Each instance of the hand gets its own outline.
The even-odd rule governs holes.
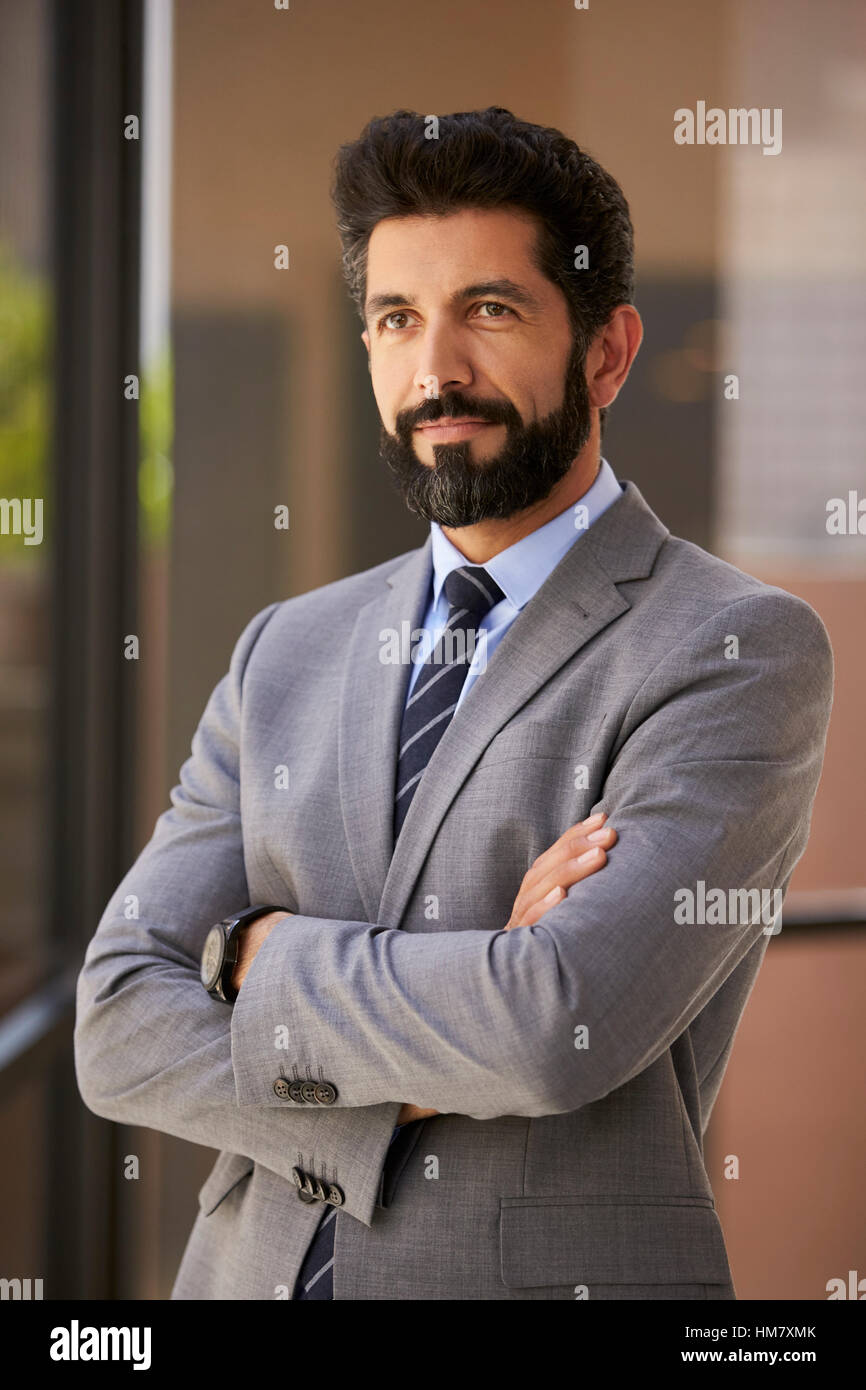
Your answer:
[[[606,850],[612,847],[618,837],[613,827],[602,825],[607,813],[600,812],[586,820],[570,827],[550,848],[537,858],[525,875],[515,901],[510,920],[505,929],[536,924],[546,912],[563,900],[569,887],[603,867],[607,861]],[[582,855],[590,856],[581,862]]]
[[[238,958],[231,976],[231,984],[235,990],[239,990],[259,949],[273,928],[281,921],[294,914],[278,911],[262,915],[240,931]]]
[[[401,1107],[396,1123],[400,1125],[421,1119],[437,1115],[441,1113],[434,1109],[423,1109],[412,1104],[408,1103],[403,1103]]]

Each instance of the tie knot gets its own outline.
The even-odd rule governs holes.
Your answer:
[[[462,566],[450,571],[444,582],[444,589],[451,611],[466,610],[474,616],[481,617],[506,596],[483,566]]]

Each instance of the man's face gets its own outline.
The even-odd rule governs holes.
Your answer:
[[[375,225],[368,250],[365,345],[368,349],[373,388],[382,421],[380,449],[414,513],[455,529],[492,517],[509,517],[544,499],[567,472],[590,435],[591,414],[583,361],[574,339],[564,294],[532,263],[538,224],[519,210],[463,210],[446,216],[389,218]]]

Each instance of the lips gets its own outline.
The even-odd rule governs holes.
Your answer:
[[[418,426],[421,430],[440,428],[472,424],[485,424],[490,422],[488,422],[476,417],[441,417],[439,420]]]
[[[437,421],[417,427],[418,432],[425,433],[429,442],[456,442],[474,437],[485,428],[490,427],[490,422],[470,417],[456,418],[444,417]]]

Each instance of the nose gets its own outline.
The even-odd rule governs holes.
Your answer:
[[[437,397],[450,389],[460,389],[470,386],[474,379],[473,371],[465,350],[461,345],[458,334],[446,323],[435,324],[428,322],[419,344],[419,351],[413,383],[423,398]]]

